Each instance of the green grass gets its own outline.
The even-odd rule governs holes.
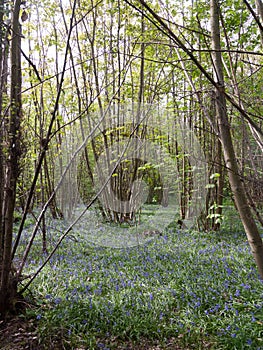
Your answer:
[[[260,280],[244,234],[236,223],[229,232],[229,223],[226,223],[226,229],[216,233],[183,232],[172,226],[168,228],[163,236],[159,236],[145,244],[136,247],[116,249],[97,246],[89,242],[84,232],[75,232],[74,237],[67,237],[51,261],[30,287],[30,291],[37,299],[38,307],[28,311],[28,316],[37,319],[40,341],[49,349],[52,341],[57,337],[63,340],[63,346],[67,349],[113,349],[118,345],[133,342],[135,350],[143,339],[153,343],[157,340],[161,348],[173,349],[167,345],[172,342],[178,344],[184,349],[263,349],[263,285]],[[36,243],[30,257],[26,272],[32,272],[45,258],[39,254],[40,247]],[[50,241],[54,242],[56,234],[55,230],[50,230]]]

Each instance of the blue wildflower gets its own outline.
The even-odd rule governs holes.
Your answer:
[[[54,302],[55,302],[56,305],[60,304],[62,300],[62,298],[58,297],[60,298],[55,298]]]

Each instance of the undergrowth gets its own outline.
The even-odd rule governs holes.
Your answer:
[[[158,341],[159,347],[172,349],[169,344],[178,344],[183,349],[263,349],[263,285],[259,278],[244,232],[238,226],[230,228],[226,225],[224,231],[205,233],[179,230],[176,226],[170,226],[162,235],[154,238],[145,244],[129,248],[116,249],[97,246],[87,241],[84,232],[74,232],[73,236],[66,238],[50,262],[30,287],[29,297],[36,296],[37,308],[28,310],[28,317],[35,317],[38,321],[39,341],[49,349],[51,340],[59,336],[65,349],[113,349],[127,342],[132,342],[135,348],[144,338],[151,342]],[[36,242],[32,250],[30,260],[27,266],[27,273],[32,272],[45,258],[38,253],[40,248]],[[50,240],[54,243],[57,232],[50,230]]]

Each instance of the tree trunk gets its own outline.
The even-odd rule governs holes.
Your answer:
[[[261,23],[260,32],[262,47],[263,45],[263,32],[262,28],[263,22],[263,5],[262,0],[256,0],[257,13],[259,18],[259,22]]]
[[[0,301],[0,309],[1,317],[5,316],[6,312],[10,309],[13,304],[12,301],[17,292],[17,286],[13,275],[11,266],[12,260],[13,217],[16,197],[16,187],[18,175],[18,163],[20,155],[20,145],[19,140],[21,113],[21,31],[19,21],[19,16],[21,0],[15,0],[12,21],[11,61],[10,96],[10,109],[8,131],[8,155],[6,167],[4,196],[3,201],[4,208],[3,249],[1,260]]]
[[[210,0],[211,27],[212,45],[213,52],[212,53],[214,74],[214,78],[218,85],[217,89],[215,90],[216,106],[216,111],[224,156],[225,161],[228,171],[229,179],[235,202],[241,219],[253,254],[261,277],[263,280],[263,247],[261,238],[246,197],[245,192],[241,178],[239,175],[239,170],[233,145],[229,122],[226,109],[226,101],[224,91],[224,80],[222,59],[221,52],[219,19],[220,9],[218,0]]]
[[[3,130],[3,117],[2,113],[3,107],[2,109],[3,97],[3,86],[2,82],[3,64],[3,56],[2,51],[4,27],[3,22],[4,4],[4,0],[1,0],[0,3],[0,90],[0,144],[0,259],[2,259],[3,251],[3,204],[4,182],[4,160],[3,139],[4,135]]]

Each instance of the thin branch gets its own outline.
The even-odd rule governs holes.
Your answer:
[[[261,33],[263,33],[263,27],[257,15],[253,9],[250,5],[247,0],[243,0],[245,4],[255,20],[257,24],[260,29]]]
[[[245,54],[259,56],[263,56],[263,53],[259,52],[250,51],[238,50],[222,49],[218,50],[210,49],[189,49],[189,51],[191,50],[193,52],[208,52],[210,53],[215,52],[228,53],[232,53]]]
[[[42,83],[43,82],[40,76],[36,66],[31,60],[24,52],[21,48],[21,52],[23,56],[27,61],[29,64],[33,69],[40,83]]]
[[[169,23],[176,26],[177,27],[196,34],[202,35],[206,37],[211,38],[211,35],[208,34],[203,32],[202,30],[202,32],[195,29],[190,28],[179,24],[172,21],[161,16],[160,17],[160,18],[168,23]]]

